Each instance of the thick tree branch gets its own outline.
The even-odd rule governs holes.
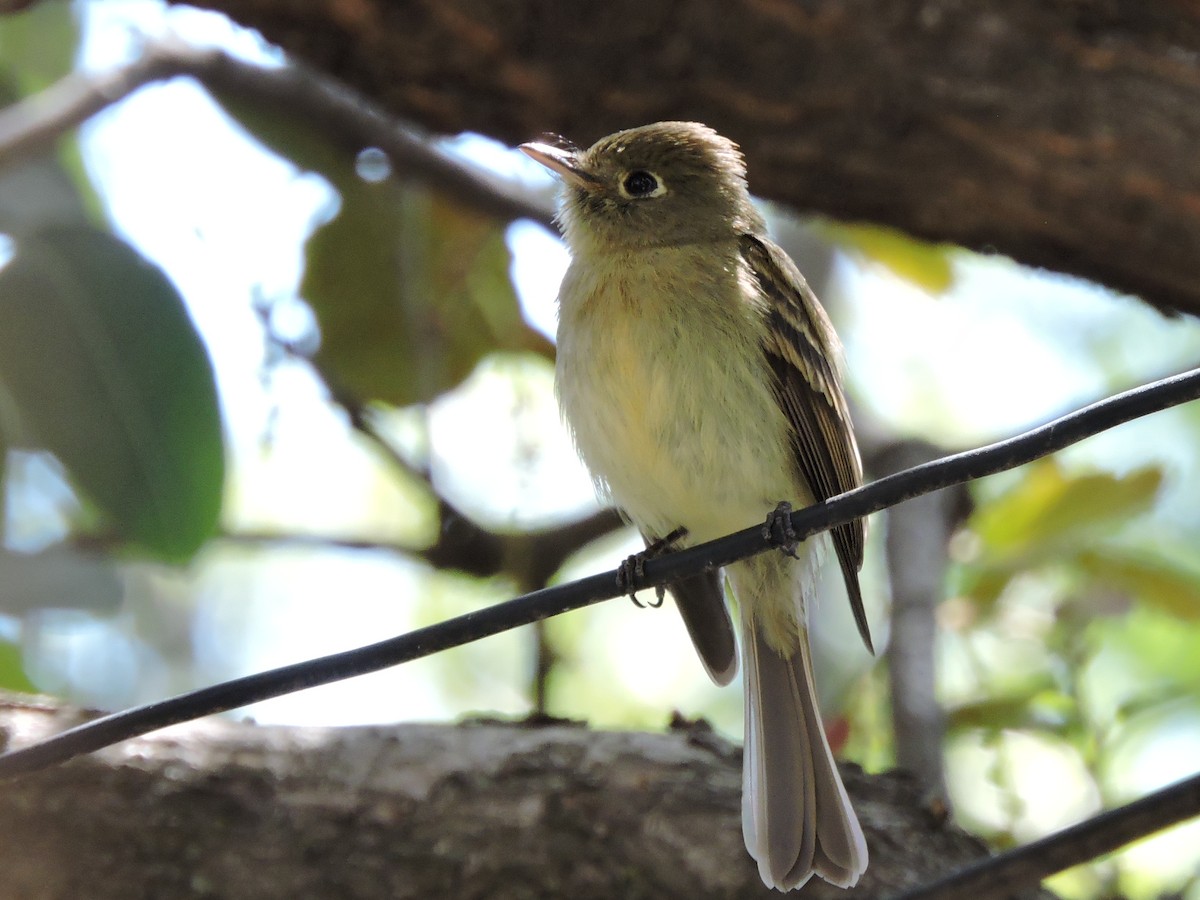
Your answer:
[[[515,144],[549,129],[585,143],[607,132],[660,119],[689,118],[705,121],[742,143],[749,158],[752,189],[763,196],[840,219],[882,222],[921,237],[1010,255],[1022,262],[1083,276],[1144,298],[1162,308],[1200,312],[1200,81],[1200,8],[1186,0],[1153,3],[1008,0],[954,3],[937,0],[696,0],[617,0],[597,5],[553,0],[423,0],[419,2],[312,0],[188,0],[192,4],[219,10],[399,115],[442,133],[475,130]]]
[[[769,897],[743,847],[740,823],[741,753],[703,726],[685,723],[668,734],[605,733],[568,723],[524,725],[480,721],[457,726],[416,725],[348,728],[281,728],[204,721],[10,784],[0,794],[5,839],[0,842],[0,896],[44,900],[218,896],[225,898],[572,897],[586,898]],[[872,855],[871,869],[853,893],[816,884],[803,895],[810,900],[879,900],[985,855],[979,841],[922,813],[912,781],[896,773],[869,777],[847,765],[843,777],[858,808]],[[0,699],[0,735],[26,741],[80,719],[81,711]],[[1042,900],[1050,895],[1030,890],[1025,900]]]

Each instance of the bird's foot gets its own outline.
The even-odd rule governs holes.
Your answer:
[[[798,544],[797,535],[791,525],[790,517],[793,507],[786,501],[781,501],[768,515],[762,529],[763,538],[775,545],[786,555],[794,559],[798,558],[796,550]]]
[[[643,579],[645,562],[656,557],[673,548],[675,543],[687,534],[687,528],[679,527],[663,538],[650,542],[645,551],[629,556],[617,569],[617,584],[620,591],[628,596],[637,608],[660,608],[665,600],[665,587],[661,585],[655,587],[656,602],[643,603],[637,599],[635,585]]]

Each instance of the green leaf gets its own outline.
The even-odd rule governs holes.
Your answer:
[[[952,731],[964,729],[983,729],[991,731],[1010,729],[1034,729],[1061,734],[1067,733],[1079,724],[1077,700],[1062,690],[1051,671],[1035,670],[1023,674],[1019,671],[1004,673],[1001,680],[1017,679],[997,695],[989,696],[949,707],[946,712],[947,728]]]
[[[83,224],[89,221],[87,193],[92,189],[87,184],[83,191],[56,156],[51,154],[40,154],[0,170],[0,232],[12,235],[19,235],[50,224]]]
[[[1014,696],[991,698],[960,705],[947,711],[947,729],[952,732],[962,729],[984,728],[990,730],[1018,729],[1035,727],[1046,728],[1062,727],[1061,709],[1063,704],[1057,692],[1045,691],[1046,697],[1039,696],[1043,691],[1034,690]],[[1047,706],[1055,712],[1053,716],[1047,715]]]
[[[535,349],[550,355],[547,343],[524,324],[508,275],[509,257],[501,229],[493,222],[463,211],[428,192],[391,183],[369,184],[361,182],[340,186],[344,204],[338,216],[309,239],[302,294],[313,308],[321,327],[321,343],[315,362],[337,387],[358,396],[401,406],[429,401],[463,381],[483,357],[496,350]]]
[[[1122,591],[1139,601],[1177,618],[1192,622],[1200,620],[1200,568],[1162,555],[1119,546],[1106,546],[1101,552],[1080,552],[1076,561],[1090,578],[1107,588]]]
[[[932,294],[943,293],[953,286],[956,277],[950,255],[957,249],[950,245],[924,243],[897,230],[881,226],[840,223],[827,223],[825,227],[830,238],[847,249],[854,251],[887,268],[895,274]]]
[[[1021,482],[1005,494],[979,509],[972,518],[971,527],[983,542],[986,557],[1044,557],[1062,548],[1092,543],[1098,535],[1126,524],[1128,520],[1152,507],[1162,483],[1162,470],[1156,466],[1143,467],[1120,477],[1105,473],[1074,475],[1065,473],[1055,460],[1047,459],[1030,464]]]
[[[71,72],[78,51],[80,32],[74,4],[63,2],[40,2],[16,14],[0,16],[0,79],[16,85],[21,96],[37,92]]]
[[[551,358],[554,347],[524,321],[509,275],[510,261],[502,224],[456,206],[430,191],[391,178],[368,182],[357,173],[353,155],[308,121],[219,91],[215,95],[229,114],[270,150],[326,178],[342,198],[338,214],[314,233],[306,246],[306,269],[300,293],[316,313],[322,339],[315,361],[336,389],[364,400],[377,400],[400,406],[426,402],[460,383],[485,355],[498,351],[530,351]]]
[[[950,575],[950,596],[969,596],[973,603],[982,608],[990,607],[997,601],[1012,579],[1020,571],[1009,565],[996,565],[971,564],[952,567]]]
[[[1181,626],[1179,618],[1149,604],[1135,606],[1124,616],[1096,620],[1088,626],[1093,644],[1103,649],[1097,663],[1106,674],[1101,674],[1104,703],[1115,703],[1122,716],[1134,715],[1145,708],[1170,701],[1181,695],[1195,699],[1200,697],[1200,629]]]
[[[211,363],[177,291],[164,275],[119,239],[83,226],[48,226],[17,241],[14,260],[0,272],[0,391],[10,399],[24,437],[59,457],[77,488],[90,499],[122,537],[166,562],[185,562],[216,532],[223,490],[224,458],[220,417]]]
[[[24,670],[22,649],[19,645],[6,641],[0,640],[0,690],[7,690],[30,694],[38,693],[36,686],[30,681]]]

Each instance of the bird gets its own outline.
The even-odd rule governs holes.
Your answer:
[[[767,236],[766,225],[748,191],[744,157],[737,144],[701,123],[668,121],[619,131],[583,150],[562,139],[524,143],[519,149],[561,178],[557,220],[571,258],[559,290],[555,389],[565,422],[599,490],[641,531],[650,553],[698,544],[760,523],[777,534],[790,500],[807,506],[862,484],[862,469],[843,386],[840,344],[827,315],[788,255]],[[785,892],[805,884],[814,874],[841,888],[856,885],[868,862],[865,836],[839,775],[819,713],[808,634],[808,617],[822,555],[833,545],[862,639],[872,647],[858,579],[864,553],[865,523],[857,519],[824,535],[733,563],[725,571],[737,605],[744,662],[745,716],[742,821],[745,844],[765,885]],[[703,665],[714,682],[728,685],[738,669],[738,648],[721,571],[706,571],[668,586]]]

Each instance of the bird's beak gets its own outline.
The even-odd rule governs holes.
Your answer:
[[[528,156],[560,176],[568,183],[584,187],[598,184],[600,179],[580,166],[578,150],[537,142],[520,144],[519,149]]]

